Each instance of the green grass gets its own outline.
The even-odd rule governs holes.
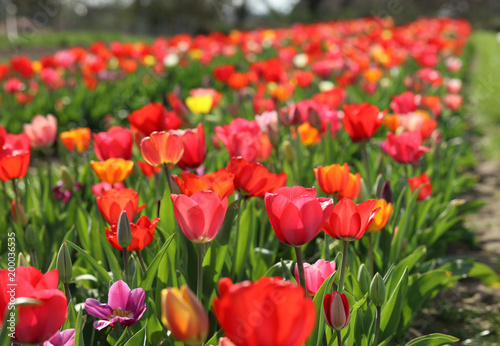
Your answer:
[[[498,150],[500,146],[500,115],[500,43],[497,39],[496,33],[483,31],[479,31],[473,34],[471,41],[474,51],[474,58],[472,61],[469,84],[468,88],[469,112],[475,125],[483,134],[481,141],[481,147],[486,158],[493,159],[500,159],[500,154]]]

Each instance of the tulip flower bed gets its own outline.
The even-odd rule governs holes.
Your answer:
[[[2,119],[0,130],[1,225],[0,244],[0,344],[87,345],[205,345],[439,345],[457,341],[452,335],[432,334],[409,341],[407,334],[413,320],[432,298],[464,277],[475,277],[490,285],[499,283],[496,273],[484,264],[445,256],[451,242],[471,239],[462,224],[464,214],[475,211],[480,203],[458,199],[475,181],[465,170],[475,165],[460,91],[471,52],[466,45],[471,29],[465,20],[423,19],[397,28],[391,20],[365,19],[293,26],[289,28],[192,37],[187,35],[156,39],[154,43],[95,43],[88,48],[70,48],[32,62],[28,57],[12,57],[9,64],[0,65]]]

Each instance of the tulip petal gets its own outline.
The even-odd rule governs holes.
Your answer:
[[[131,291],[128,285],[122,280],[119,280],[110,287],[108,295],[108,304],[112,309],[116,309],[120,308],[124,309],[127,305]]]

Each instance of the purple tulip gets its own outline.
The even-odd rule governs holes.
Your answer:
[[[122,326],[130,326],[137,322],[142,316],[146,309],[146,304],[144,304],[145,292],[142,288],[138,288],[131,291],[128,285],[124,281],[120,280],[112,285],[109,290],[108,300],[108,304],[102,304],[97,300],[89,298],[85,300],[85,310],[91,315],[102,319],[94,322],[93,327],[100,330],[108,326],[114,327],[115,323],[119,321]]]
[[[74,192],[70,189],[66,188],[62,180],[56,183],[56,184],[52,189],[54,195],[56,199],[62,200],[65,203],[67,203],[71,197],[73,193]],[[74,186],[74,190],[78,191],[82,189],[82,185],[78,182],[76,182]]]
[[[43,346],[73,346],[75,341],[75,329],[69,329],[62,331],[58,331],[48,340],[43,343]]]

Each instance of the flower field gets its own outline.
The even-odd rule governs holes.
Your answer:
[[[466,277],[480,279],[485,285],[498,286],[500,279],[493,269],[471,259],[447,256],[447,248],[456,241],[471,242],[471,235],[464,225],[464,216],[477,210],[482,202],[461,198],[476,182],[470,170],[476,164],[471,145],[472,131],[464,105],[463,85],[471,61],[470,26],[465,20],[425,18],[397,27],[391,19],[366,18],[251,31],[213,32],[207,35],[159,37],[153,43],[95,42],[87,48],[71,47],[37,59],[16,55],[0,65],[0,223],[0,344],[55,345],[235,345],[239,346],[350,345],[444,345],[459,341],[453,335],[431,334],[411,340],[408,333],[414,319],[439,292]]]

